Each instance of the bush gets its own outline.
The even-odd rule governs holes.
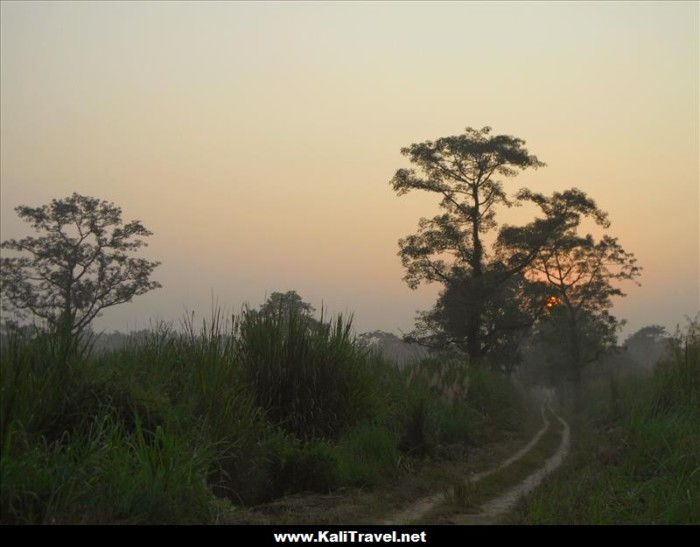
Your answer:
[[[446,403],[441,401],[440,404],[436,405],[434,416],[436,430],[438,439],[441,444],[448,444],[455,445],[457,444],[468,445],[474,444],[476,436],[476,428],[475,424],[478,418],[473,409],[464,404]]]
[[[671,357],[660,361],[656,366],[654,370],[652,385],[653,391],[651,405],[655,412],[667,412],[679,406],[691,405],[700,407],[700,323],[697,319],[688,323],[686,334],[677,333],[675,338],[671,345]]]
[[[411,455],[420,457],[432,455],[437,445],[438,440],[436,434],[436,430],[432,427],[431,416],[433,399],[420,388],[414,385],[407,393],[408,402],[403,420],[402,434],[399,445],[401,450]]]
[[[522,425],[524,415],[532,414],[532,403],[526,396],[523,390],[518,387],[508,378],[488,369],[481,367],[473,367],[470,377],[469,391],[467,397],[468,405],[481,416],[481,426],[490,429],[503,429],[516,432]]]
[[[339,437],[345,429],[372,415],[375,405],[375,389],[366,354],[350,336],[351,323],[338,316],[335,322],[312,324],[299,314],[280,312],[272,314],[246,313],[240,327],[239,355],[245,376],[256,404],[264,409],[269,420],[304,440]]]

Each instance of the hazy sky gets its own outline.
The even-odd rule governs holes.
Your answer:
[[[492,125],[494,132],[519,136],[548,167],[506,181],[512,191],[524,186],[544,192],[575,186],[587,191],[611,215],[612,231],[644,267],[641,289],[629,285],[627,298],[616,301],[615,314],[629,321],[625,334],[652,322],[672,326],[699,309],[699,11],[697,2],[371,3],[1,2],[1,239],[28,234],[12,209],[19,204],[39,205],[75,191],[113,201],[123,208],[125,220],[138,218],[155,233],[144,255],[163,261],[155,276],[165,288],[106,311],[97,327],[123,330],[146,327],[149,318],[177,319],[185,309],[209,311],[212,293],[230,310],[246,302],[257,305],[272,291],[295,289],[316,307],[354,312],[357,329],[410,330],[416,310],[432,306],[439,286],[409,290],[403,282],[396,240],[414,231],[419,217],[435,214],[437,199],[427,193],[396,197],[388,183],[396,169],[408,165],[399,148],[415,142],[461,133],[466,126]],[[531,210],[501,210],[500,221],[526,222]]]

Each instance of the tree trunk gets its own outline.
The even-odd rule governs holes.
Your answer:
[[[71,265],[69,278],[64,289],[64,297],[63,310],[61,314],[57,328],[60,345],[60,357],[63,363],[67,363],[73,351],[74,342],[73,329],[73,323],[75,311],[73,307],[72,289],[74,281],[74,273],[75,265]]]
[[[474,289],[472,294],[476,295],[472,303],[472,308],[469,315],[469,321],[467,327],[467,344],[468,354],[471,362],[475,363],[479,361],[483,355],[481,335],[483,299],[483,246],[479,236],[480,226],[480,217],[478,188],[473,188],[472,195],[474,209],[471,216],[472,226],[472,234],[473,256],[471,262]]]
[[[577,411],[581,405],[581,353],[578,327],[575,312],[570,311],[569,316],[569,324],[570,360],[570,366],[571,368],[569,377],[573,388],[574,406]]]
[[[468,327],[467,340],[467,352],[471,363],[477,363],[481,356],[481,342],[479,334],[480,328],[480,320],[476,317],[471,317]]]

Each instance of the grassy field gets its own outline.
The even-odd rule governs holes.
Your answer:
[[[584,413],[574,418],[572,436],[572,453],[560,471],[555,474],[507,521],[513,523],[544,524],[591,524],[700,523],[700,331],[697,323],[691,323],[686,334],[677,337],[671,356],[658,363],[652,375],[592,381],[588,387]]]
[[[453,478],[446,468],[492,442],[523,437],[538,419],[538,411],[521,390],[503,377],[449,358],[430,359],[410,371],[397,368],[360,346],[351,335],[350,323],[341,317],[320,324],[293,314],[245,313],[227,320],[217,313],[196,328],[190,317],[181,333],[163,326],[122,349],[93,355],[86,351],[64,360],[57,339],[42,332],[14,334],[4,339],[0,353],[1,401],[0,519],[2,523],[224,523],[238,510],[305,492],[329,497],[338,492],[384,492],[395,488],[394,504],[416,491],[428,491]]]

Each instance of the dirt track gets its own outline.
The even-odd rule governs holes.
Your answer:
[[[461,524],[489,524],[494,522],[513,508],[517,502],[540,484],[544,478],[561,465],[569,451],[570,439],[570,427],[559,415],[551,411],[563,427],[560,444],[554,454],[544,461],[543,465],[524,479],[510,488],[504,493],[488,500],[481,504],[479,513],[473,513],[456,516],[452,521]],[[447,494],[443,492],[422,499],[383,522],[385,524],[406,524],[420,520],[424,516],[431,510],[446,499]],[[543,406],[542,410],[543,426],[524,447],[495,467],[473,475],[465,480],[470,483],[475,483],[493,474],[518,461],[534,447],[551,426]]]

